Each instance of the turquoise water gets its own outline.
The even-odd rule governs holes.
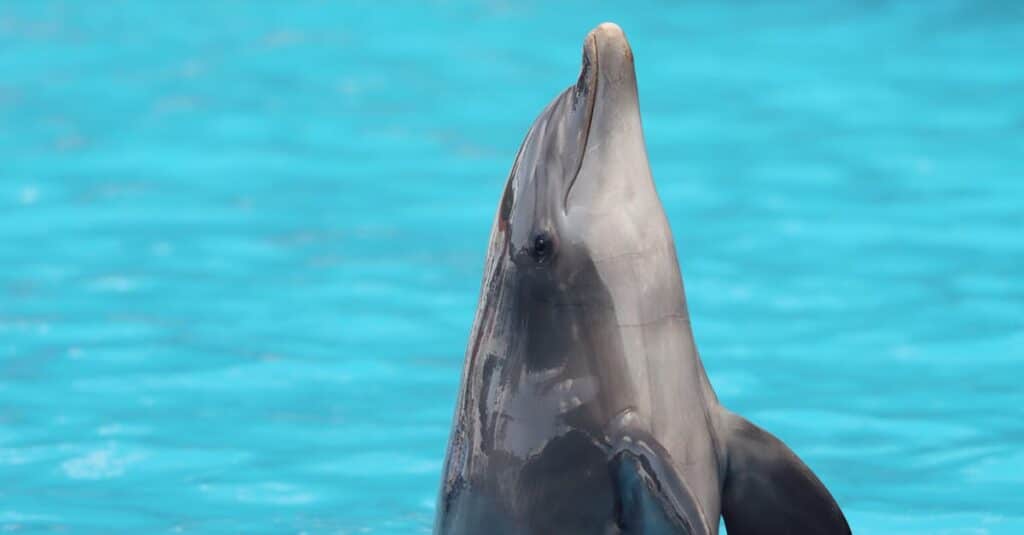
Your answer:
[[[537,2],[438,3],[46,2],[11,0],[0,4],[0,528],[16,532],[135,533],[422,533],[428,531],[492,215],[519,141],[537,112],[576,76],[585,31],[604,19],[619,21],[634,42],[651,165],[676,236],[697,339],[712,380],[725,404],[774,431],[803,456],[835,493],[857,533],[1024,533],[1024,171],[1024,10],[1015,2],[818,2],[770,5],[632,2],[620,6]]]

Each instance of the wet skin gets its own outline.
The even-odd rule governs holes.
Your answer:
[[[581,73],[576,84],[554,99],[534,122],[519,151],[500,202],[490,240],[480,301],[471,336],[443,476],[435,532],[515,534],[716,533],[724,503],[727,524],[738,533],[781,533],[793,526],[810,526],[808,533],[848,533],[842,514],[816,477],[782,443],[719,406],[694,344],[674,242],[650,173],[642,131],[632,51],[621,29],[606,22],[585,38]],[[807,489],[806,501],[793,505],[822,511],[801,525],[798,518],[757,521],[738,510],[749,501],[773,511],[786,509],[770,502],[776,493],[767,487],[792,481],[796,488]],[[767,460],[748,452],[767,452]]]

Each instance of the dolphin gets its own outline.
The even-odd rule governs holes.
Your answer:
[[[642,129],[633,55],[622,29],[606,22],[590,32],[584,41],[582,67],[577,83],[556,97],[535,120],[518,152],[496,213],[485,263],[480,299],[468,346],[442,478],[434,530],[435,534],[716,534],[721,515],[730,535],[851,533],[839,506],[819,479],[782,441],[719,404],[694,343],[673,237],[651,176]]]

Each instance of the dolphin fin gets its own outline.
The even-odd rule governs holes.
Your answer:
[[[851,530],[839,506],[826,488],[808,467],[779,439],[743,418],[722,408],[720,412],[720,433],[725,449],[725,472],[722,500],[722,512],[729,535],[822,534],[850,534]]]
[[[619,533],[633,535],[707,535],[711,533],[700,506],[695,496],[673,469],[669,454],[651,435],[633,426],[627,425],[620,427],[613,442],[613,454],[609,462],[609,469],[614,488],[615,508],[615,523]]]
[[[612,477],[615,484],[615,521],[622,534],[651,535],[692,534],[693,530],[684,515],[677,511],[671,497],[665,494],[657,478],[645,464],[646,459],[627,451],[615,456],[611,462]]]

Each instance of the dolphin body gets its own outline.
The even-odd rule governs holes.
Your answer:
[[[606,22],[589,33],[584,42],[582,70],[578,82],[552,101],[534,123],[521,146],[502,197],[492,231],[479,304],[468,347],[437,509],[435,534],[716,534],[722,514],[730,535],[851,533],[839,506],[810,469],[779,439],[719,405],[694,344],[673,238],[651,177],[642,130],[632,52],[620,27]]]

